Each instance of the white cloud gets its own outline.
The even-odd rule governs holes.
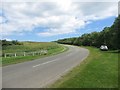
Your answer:
[[[6,38],[2,38],[2,40],[12,41],[12,39]]]
[[[3,35],[10,35],[15,34],[24,33],[24,31],[28,31],[29,32],[35,30],[34,28],[37,27],[47,27],[47,29],[42,32],[42,31],[36,34],[42,36],[51,36],[60,34],[64,34],[75,33],[77,29],[83,28],[86,25],[90,23],[95,20],[98,20],[110,17],[111,16],[116,16],[117,14],[117,3],[97,3],[92,2],[88,3],[72,2],[70,0],[68,1],[65,0],[64,2],[59,0],[56,2],[44,2],[34,3],[30,2],[22,3],[19,2],[15,3],[4,3],[2,9],[3,7],[3,12],[6,18],[5,18],[0,17],[0,19],[2,18],[3,20],[7,19],[7,22],[3,23],[2,24],[3,31],[2,32]]]
[[[52,1],[50,2],[58,1],[60,0],[0,0],[3,2],[49,2]],[[74,2],[119,2],[119,0],[74,0]],[[67,0],[61,0],[59,1],[63,1],[63,2]],[[71,0],[71,1],[72,1],[73,0]]]
[[[3,21],[3,18],[4,17],[0,16],[0,25]]]

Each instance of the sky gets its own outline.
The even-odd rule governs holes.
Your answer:
[[[2,30],[0,30],[0,33],[2,33],[2,39],[10,40],[27,41],[37,41],[46,42],[53,41],[64,38],[75,37],[81,36],[82,34],[97,31],[97,32],[102,31],[104,27],[107,27],[112,25],[114,21],[118,14],[118,3],[116,2],[74,2],[71,0],[66,0],[62,1],[58,0],[59,1],[49,2],[4,2],[0,8],[0,28],[2,28]]]

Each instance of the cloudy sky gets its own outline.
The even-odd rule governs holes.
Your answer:
[[[104,27],[112,25],[112,24],[117,16],[118,12],[118,3],[116,2],[73,2],[70,0],[66,1],[66,0],[64,2],[59,0],[55,2],[9,2],[3,3],[1,7],[0,8],[0,27],[2,27],[2,31],[0,33],[2,33],[2,38],[5,39],[12,40],[29,41],[27,40],[36,41],[52,41],[63,38],[74,37],[79,36],[85,33],[89,33],[95,31],[101,31]]]

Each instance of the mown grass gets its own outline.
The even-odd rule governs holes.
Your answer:
[[[76,67],[65,75],[66,76],[62,76],[61,79],[60,79],[53,84],[48,87],[57,88],[117,88],[118,86],[118,53],[116,53],[113,51],[100,51],[99,49],[91,47],[86,47],[88,50],[89,48],[90,54],[87,59],[83,61],[80,65]]]
[[[44,55],[45,54],[41,55],[29,56],[25,56],[11,57],[6,57],[8,58],[3,57],[2,60],[2,66],[6,66],[12,64],[21,63],[22,62],[34,60],[40,58],[45,57],[56,54],[63,52],[67,50],[68,49],[63,46],[59,45],[55,43],[50,43],[44,42],[46,43],[41,42],[43,43],[40,43],[36,42],[38,43],[34,42],[24,42],[23,45],[10,46],[6,47],[3,49],[3,53],[9,53],[24,52],[29,52],[41,50],[48,50],[48,53]]]

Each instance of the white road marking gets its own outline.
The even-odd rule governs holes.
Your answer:
[[[44,63],[38,64],[34,66],[33,67],[33,68],[39,66],[43,65],[56,61],[60,60],[58,59],[54,59],[56,60],[49,61]]]
[[[77,66],[76,64],[66,69],[61,73],[55,76],[53,76],[55,77],[51,79],[46,82],[43,83],[45,84],[41,84],[40,88],[45,88],[43,87],[47,88],[45,86],[49,85],[49,83],[54,81],[60,78],[60,77],[65,75],[65,73],[66,73],[71,70],[73,70],[71,69]],[[88,57],[89,53],[88,54],[86,57],[82,58],[80,63],[78,65],[84,60]]]
[[[58,59],[54,59],[56,60],[49,61],[44,63],[38,64],[34,66],[33,67],[33,68],[39,66],[43,65],[56,61],[60,60]],[[69,56],[73,54],[74,53],[71,53],[67,55],[65,56]]]

